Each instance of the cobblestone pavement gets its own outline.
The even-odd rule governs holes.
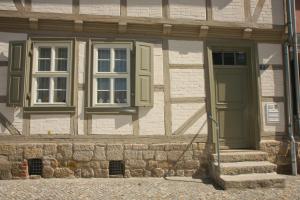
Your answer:
[[[29,200],[33,199],[38,200],[40,199],[45,200],[58,200],[62,199],[66,200],[73,199],[119,199],[176,199],[209,199],[213,200],[220,199],[237,199],[241,200],[252,199],[250,200],[259,199],[287,199],[300,200],[300,176],[296,177],[287,176],[287,187],[284,189],[260,189],[236,190],[224,191],[212,185],[209,180],[203,181],[198,179],[173,177],[166,180],[162,178],[136,178],[122,179],[118,178],[104,179],[48,179],[26,180],[18,180],[0,181],[0,200],[12,200],[16,199],[20,200],[24,199]]]

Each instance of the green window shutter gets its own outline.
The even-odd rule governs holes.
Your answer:
[[[135,106],[141,106],[148,107],[153,106],[153,52],[152,45],[146,43],[136,42],[135,49],[136,62],[135,65]]]
[[[24,78],[24,74],[26,62],[26,41],[13,41],[9,43],[9,53],[8,84],[7,96],[8,98],[7,105],[10,106],[22,106],[23,104],[23,100]]]

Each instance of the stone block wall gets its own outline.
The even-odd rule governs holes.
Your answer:
[[[37,158],[43,160],[43,170],[42,177],[47,178],[57,178],[76,177],[89,178],[93,177],[98,178],[109,178],[109,161],[123,161],[125,165],[125,170],[124,177],[161,177],[165,174],[176,176],[205,176],[207,172],[209,147],[203,143],[192,143],[194,144],[180,143],[152,144],[110,144],[88,143],[46,143],[44,144],[41,143],[37,144],[0,144],[0,179],[15,179],[28,177],[28,173],[27,160]]]
[[[290,142],[286,140],[279,141],[277,140],[262,140],[260,144],[260,149],[263,151],[268,153],[268,160],[273,163],[277,165],[277,172],[280,173],[290,174],[291,172],[291,165],[290,146]],[[297,158],[298,174],[300,171],[300,142],[297,142],[296,149],[297,147]]]

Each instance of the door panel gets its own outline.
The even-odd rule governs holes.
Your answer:
[[[224,53],[224,60],[228,63],[221,65],[219,64],[214,66],[215,94],[216,99],[215,104],[217,119],[220,125],[220,139],[224,141],[225,145],[231,148],[247,148],[250,146],[249,129],[249,118],[248,114],[249,106],[249,101],[248,99],[250,90],[249,87],[249,69],[247,65],[233,65],[236,63],[233,61],[230,62],[225,60],[229,57],[227,53]]]

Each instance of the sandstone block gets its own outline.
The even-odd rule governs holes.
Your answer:
[[[192,177],[194,175],[195,171],[196,170],[184,170],[184,176],[188,177]]]
[[[131,176],[130,170],[125,170],[124,175],[125,178],[130,178]]]
[[[74,176],[74,172],[68,168],[56,168],[54,172],[54,176],[57,178],[65,178]]]
[[[7,157],[5,156],[0,156],[0,170],[8,170],[8,172],[11,168],[11,163],[9,162]]]
[[[106,160],[105,149],[105,147],[97,146],[95,148],[93,160]]]
[[[44,144],[43,151],[43,155],[46,156],[51,155],[55,156],[57,152],[57,144]]]
[[[184,170],[176,170],[176,176],[184,176]]]
[[[8,180],[12,179],[12,175],[10,170],[0,170],[0,180]]]
[[[143,159],[147,160],[152,159],[154,159],[154,156],[155,152],[151,150],[147,150],[143,151],[142,155],[143,153]]]
[[[107,169],[96,169],[98,170],[94,170],[94,176],[97,178],[108,178],[109,176],[109,170]]]
[[[144,170],[144,177],[151,177],[151,171],[147,170]]]
[[[170,151],[166,154],[168,155],[168,160],[172,161],[176,161],[180,158],[183,153],[182,151]]]
[[[183,157],[184,160],[192,160],[193,158],[193,151],[185,151]]]
[[[158,164],[158,168],[167,169],[168,169],[170,165],[169,164],[167,161],[159,161]]]
[[[71,160],[72,161],[68,161],[66,165],[66,167],[67,167],[74,171],[74,170],[78,168],[79,163],[75,161]]]
[[[158,166],[158,162],[153,160],[150,160],[148,163],[148,167],[150,170],[154,168],[157,168]]]
[[[188,146],[188,144],[184,143],[169,143],[171,144],[166,144],[165,146],[165,150],[168,151],[178,151],[183,150],[181,151],[187,150]]]
[[[41,158],[43,157],[43,150],[42,146],[37,146],[39,145],[35,146],[36,145],[32,146],[29,146],[29,145],[25,147],[24,150],[24,158],[26,159]]]
[[[1,144],[0,147],[0,154],[3,155],[11,155],[15,154],[16,150],[16,146],[12,144],[8,145],[5,144]]]
[[[150,144],[149,146],[149,150],[156,150],[163,151],[165,149],[165,145],[163,144]]]
[[[62,160],[68,160],[72,158],[73,151],[72,148],[72,144],[68,143],[64,144],[58,144],[57,149],[57,159]]]
[[[143,156],[142,155],[142,151],[132,150],[125,150],[124,155],[124,159],[127,160],[142,160]]]
[[[200,166],[200,162],[197,160],[187,160],[186,162],[185,160],[184,167],[186,169],[196,169]]]
[[[108,169],[109,167],[109,161],[100,161],[100,168],[103,169]]]
[[[82,143],[84,144],[74,144],[73,147],[74,151],[93,151],[95,147],[94,148],[94,144],[88,144]]]
[[[9,155],[9,160],[12,161],[21,161],[25,158],[23,158],[23,153],[24,151],[22,146],[16,146],[16,151],[12,151],[15,153]]]
[[[164,170],[160,168],[156,168],[152,170],[152,175],[155,177],[163,177],[164,173]]]
[[[90,163],[90,167],[94,169],[100,169],[100,161],[91,161]]]
[[[132,149],[135,150],[147,150],[148,149],[148,145],[144,144],[132,144]]]
[[[13,177],[20,177],[20,175],[22,172],[21,168],[22,162],[12,162],[11,167],[11,172]]]
[[[123,160],[123,146],[119,144],[114,144],[110,145],[107,145],[107,160]]]
[[[143,160],[128,160],[126,161],[125,162],[126,168],[129,169],[138,169],[145,168],[146,166],[146,162]]]
[[[142,169],[134,169],[130,170],[130,173],[132,177],[143,177],[144,174],[144,170]]]
[[[75,151],[73,155],[73,159],[77,161],[91,161],[91,160],[93,156],[93,151]]]
[[[81,171],[81,177],[84,178],[90,178],[94,177],[94,170],[91,168],[82,168]]]
[[[164,151],[156,151],[155,154],[155,160],[159,161],[163,160],[167,160],[167,153]]]
[[[132,144],[125,144],[124,147],[125,150],[131,150],[132,148]]]
[[[54,169],[52,167],[48,166],[44,166],[43,169],[42,176],[45,178],[52,178],[54,174]]]

